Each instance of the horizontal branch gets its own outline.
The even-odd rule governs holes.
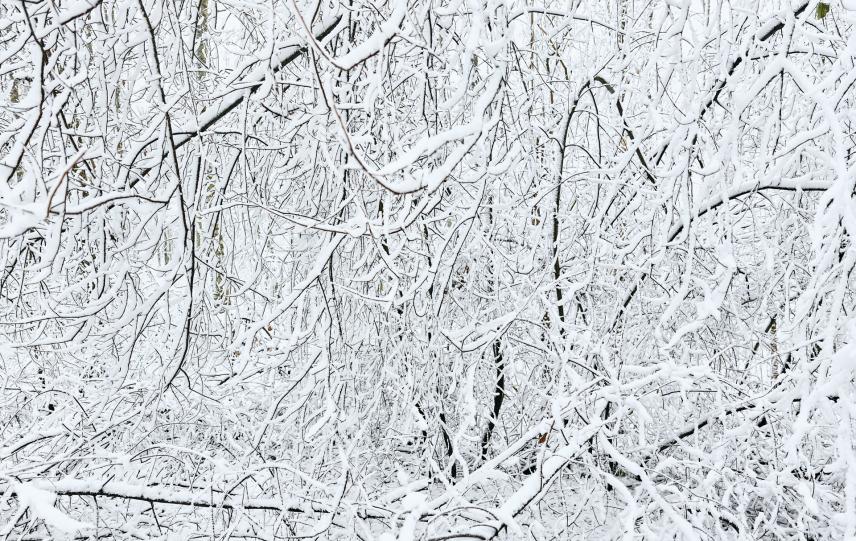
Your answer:
[[[205,487],[200,487],[198,492],[171,485],[152,486],[148,485],[139,485],[117,481],[103,481],[95,479],[66,479],[55,481],[38,480],[33,482],[34,487],[62,496],[80,496],[99,497],[141,501],[156,504],[223,509],[235,509],[301,513],[337,513],[339,508],[334,506],[328,506],[313,502],[307,505],[293,499],[265,498],[249,498],[228,494]],[[362,518],[384,518],[391,514],[380,508],[373,507],[370,509],[364,508],[357,514]]]

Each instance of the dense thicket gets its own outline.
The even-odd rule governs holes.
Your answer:
[[[216,0],[9,0],[0,4],[0,532],[9,539],[463,539],[839,539],[856,536],[856,327],[854,321],[856,6],[851,0],[500,1]]]

